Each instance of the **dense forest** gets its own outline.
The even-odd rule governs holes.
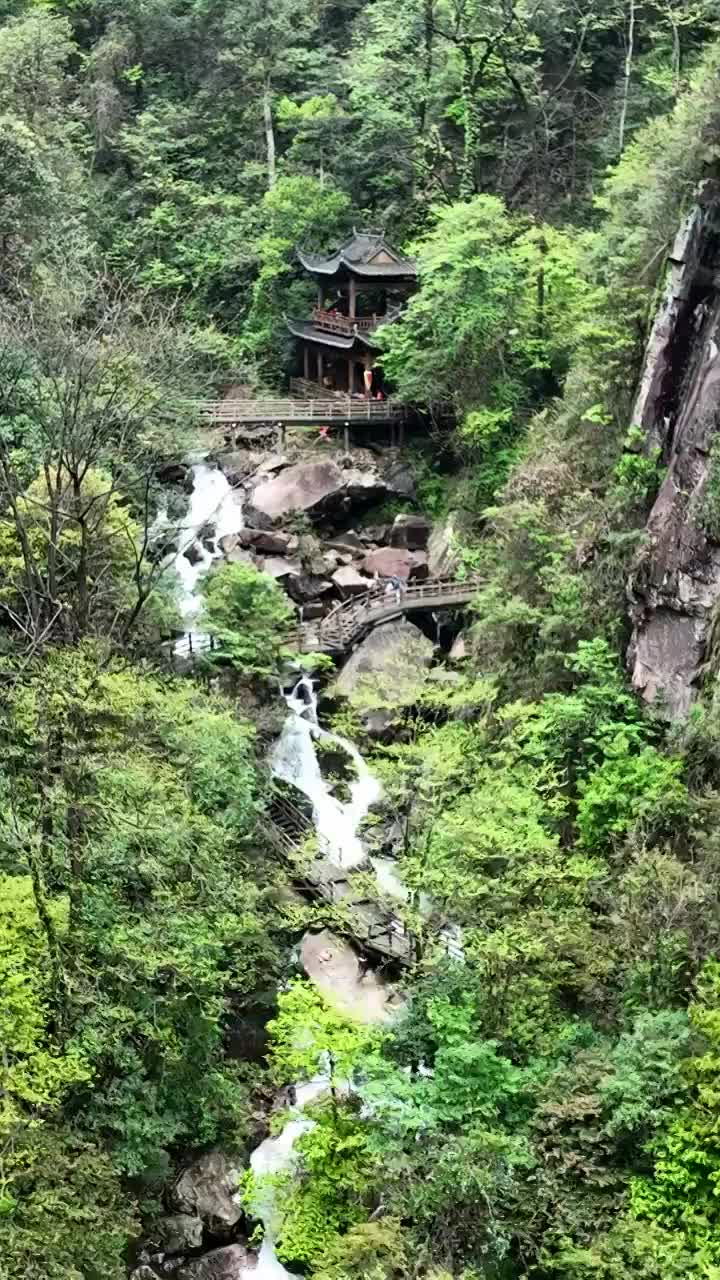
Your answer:
[[[720,601],[720,3],[712,0],[105,0],[0,0],[0,1280],[285,1280],[719,1280],[720,1270],[720,771],[718,606]],[[332,252],[356,228],[374,229],[417,262],[417,287],[400,317],[377,332],[384,378],[410,415],[402,449],[378,432],[344,446],[310,429],[232,439],[198,426],[197,400],[285,395],[297,356],[284,317],[308,312],[316,293],[296,251]],[[413,580],[454,579],[464,606],[383,624],[347,660],[299,643],[299,626],[373,581],[398,552]],[[339,476],[337,502],[260,521],[257,487],[319,461]],[[396,960],[358,928],[357,903],[403,940]],[[351,897],[310,891],[334,846]],[[278,803],[305,822],[283,846]],[[213,640],[196,655],[176,643],[186,630]],[[216,495],[198,516],[202,486]]]

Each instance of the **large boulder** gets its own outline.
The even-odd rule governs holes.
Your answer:
[[[287,592],[296,603],[304,605],[312,601],[318,600],[332,590],[332,583],[324,577],[310,573],[302,573],[298,575],[288,578],[285,584]]]
[[[413,562],[412,554],[405,550],[388,547],[380,547],[368,553],[360,563],[360,567],[364,573],[372,577],[376,574],[384,578],[397,577],[406,581],[409,577]]]
[[[297,549],[298,539],[292,535],[279,531],[244,528],[237,537],[243,547],[251,548],[261,555],[284,556],[289,552]]]
[[[428,558],[425,552],[411,552],[403,549],[390,547],[381,547],[368,552],[358,567],[366,574],[373,577],[377,574],[382,578],[397,577],[404,580],[422,580],[428,577]]]
[[[356,568],[351,565],[344,565],[336,570],[332,575],[331,581],[337,587],[344,598],[363,593],[368,590],[369,584],[368,579],[358,572]]]
[[[425,683],[434,652],[434,645],[415,624],[404,619],[385,623],[375,628],[355,650],[345,664],[334,685],[334,692],[346,698],[358,713],[365,728],[371,735],[382,737],[396,720],[399,712],[416,701]]]
[[[396,467],[384,470],[379,468],[376,460],[355,460],[348,466],[341,466],[331,458],[316,461],[300,462],[280,470],[278,474],[261,476],[260,481],[253,491],[246,512],[249,525],[259,528],[268,528],[292,512],[305,512],[310,518],[331,514],[347,514],[357,505],[363,507],[391,496],[406,496],[409,475]]]
[[[431,522],[424,516],[413,514],[401,514],[396,517],[393,525],[390,530],[389,542],[392,547],[404,548],[411,551],[423,551],[427,549],[428,543],[432,528]]]
[[[249,1251],[245,1246],[235,1243],[189,1261],[176,1273],[178,1280],[243,1280],[248,1271],[254,1270],[257,1264],[257,1256]]]
[[[456,548],[456,517],[451,513],[444,522],[435,526],[429,539],[428,548],[429,574],[434,578],[452,575],[457,567],[459,557]]]
[[[173,1187],[170,1197],[173,1206],[179,1213],[199,1217],[211,1232],[222,1232],[234,1227],[242,1215],[237,1190],[241,1167],[228,1154],[220,1150],[212,1150],[200,1156],[182,1172]]]
[[[199,1216],[180,1213],[166,1216],[158,1220],[156,1231],[163,1250],[169,1255],[188,1253],[200,1247],[202,1243],[203,1233],[203,1226]]]

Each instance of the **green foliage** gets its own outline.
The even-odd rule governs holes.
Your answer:
[[[3,864],[11,873],[31,874],[51,969],[48,1012],[71,1059],[79,1060],[93,1084],[74,1084],[73,1109],[85,1133],[110,1145],[117,1165],[135,1173],[161,1159],[167,1147],[189,1133],[211,1142],[221,1128],[244,1124],[246,1098],[240,1066],[223,1058],[223,1037],[228,988],[239,1002],[253,990],[263,968],[274,961],[248,845],[257,812],[251,733],[222,701],[209,701],[190,685],[167,685],[103,660],[89,647],[74,652],[59,651],[14,686],[4,709],[2,726],[7,775],[0,830]],[[59,937],[47,897],[50,891],[69,903],[68,928]]]
[[[561,377],[571,348],[573,330],[586,304],[587,290],[575,267],[575,248],[570,239],[548,228],[540,232],[506,209],[496,197],[478,196],[471,203],[438,210],[434,231],[415,246],[420,260],[420,286],[400,320],[382,331],[383,365],[402,397],[412,403],[452,403],[464,417],[459,432],[459,443],[481,457],[501,440],[511,439],[543,379]]]
[[[206,578],[202,587],[204,603],[200,625],[216,638],[222,659],[228,659],[244,675],[268,675],[274,671],[285,652],[293,618],[292,608],[274,579],[250,566],[240,562],[223,564]]]

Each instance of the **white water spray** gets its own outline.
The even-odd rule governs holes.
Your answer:
[[[178,531],[178,550],[174,557],[173,566],[180,580],[181,592],[179,604],[184,633],[192,633],[201,607],[201,599],[198,592],[198,580],[222,554],[220,542],[223,537],[238,533],[243,527],[242,499],[231,487],[225,475],[219,468],[201,462],[192,466],[193,487],[187,514]],[[173,526],[164,509],[156,519],[152,534],[158,534]],[[203,530],[207,530],[205,539],[200,538]],[[177,648],[184,647],[181,640]]]

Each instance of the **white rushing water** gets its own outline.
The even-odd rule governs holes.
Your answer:
[[[370,772],[360,753],[352,743],[321,728],[317,716],[317,699],[312,682],[307,676],[302,676],[286,699],[290,711],[272,759],[273,776],[296,786],[313,804],[313,818],[323,854],[340,867],[347,869],[357,866],[367,857],[362,842],[356,832],[371,805],[381,796],[381,786]],[[322,774],[315,747],[317,741],[335,745],[352,759],[357,772],[356,778],[350,785],[351,800],[345,804],[333,797]]]
[[[179,604],[185,634],[195,633],[195,625],[201,606],[201,600],[198,590],[199,579],[222,554],[219,541],[225,536],[238,533],[243,527],[242,499],[231,487],[224,473],[217,467],[200,461],[192,466],[193,485],[187,514],[178,530],[178,550],[174,557],[173,566],[180,580],[181,592]],[[160,512],[155,522],[153,533],[172,528],[172,524],[165,510]],[[204,542],[200,535],[206,530]],[[181,640],[177,648],[184,647]]]

